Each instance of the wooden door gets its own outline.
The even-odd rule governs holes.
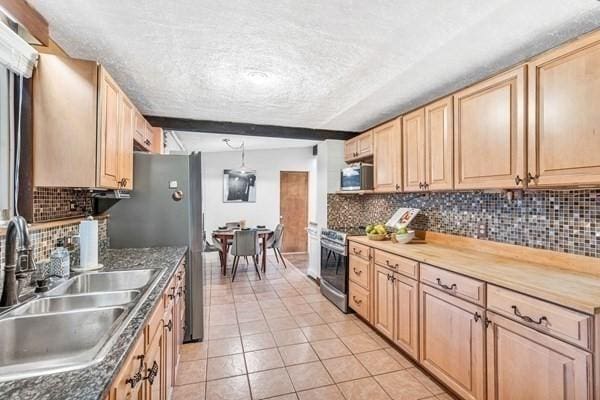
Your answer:
[[[144,118],[139,111],[136,110],[135,115],[135,135],[134,137],[137,142],[145,147],[145,145],[144,141],[146,137],[146,122]]]
[[[584,351],[490,312],[488,316],[490,323],[487,329],[487,368],[488,400],[591,400],[593,391],[592,355]]]
[[[373,131],[374,155],[374,187],[375,191],[388,192],[399,191],[402,189],[401,184],[401,171],[402,167],[401,158],[401,117],[377,127]]]
[[[453,107],[452,95],[425,107],[425,179],[428,190],[449,190],[453,189]]]
[[[536,186],[596,185],[600,183],[600,114],[599,110],[600,98],[600,32],[569,44],[540,57],[529,64],[529,128],[528,169],[532,179],[529,185]]]
[[[165,364],[164,360],[165,352],[165,339],[162,328],[155,335],[146,353],[145,364],[146,400],[162,400],[166,398],[166,389],[164,376],[165,374]]]
[[[525,147],[525,67],[519,67],[459,92],[454,97],[454,140],[455,144],[454,161],[454,184],[456,189],[515,188],[523,188],[525,175],[524,151]]]
[[[350,139],[345,142],[344,153],[344,158],[346,162],[351,161],[357,158],[358,154],[358,140],[355,138],[351,138],[353,139]]]
[[[145,400],[144,382],[143,378],[144,374],[144,361],[145,357],[144,348],[144,335],[142,334],[134,344],[132,352],[123,365],[110,390],[109,396],[110,400]],[[135,374],[140,373],[137,379]]]
[[[375,265],[374,272],[374,283],[373,287],[374,291],[373,299],[374,305],[374,310],[373,323],[376,329],[391,339],[394,339],[394,289],[393,272],[383,267]]]
[[[419,296],[418,289],[418,281],[408,278],[396,273],[394,276],[394,304],[395,310],[394,314],[395,318],[394,323],[394,335],[393,339],[396,344],[416,359],[418,359],[418,300]]]
[[[126,189],[133,189],[133,139],[135,128],[135,110],[133,105],[125,95],[121,96],[120,131],[119,171],[119,182],[122,182],[121,186]]]
[[[485,398],[485,387],[484,360],[485,350],[484,339],[485,329],[484,310],[480,307],[459,299],[423,284],[420,284],[420,349],[419,360],[424,367],[463,398],[477,400]]]
[[[308,239],[306,229],[308,225],[308,172],[284,171],[280,171],[280,221],[284,225],[283,244],[282,252],[287,253],[304,253],[307,251]]]
[[[357,150],[359,158],[365,158],[373,155],[373,131],[368,131],[358,136],[357,141]]]
[[[421,108],[402,117],[403,126],[402,130],[403,144],[403,173],[404,191],[420,191],[426,189],[425,164],[426,149],[425,142],[425,110]]]
[[[100,110],[98,119],[99,127],[97,155],[98,163],[98,173],[97,186],[107,188],[118,188],[119,172],[119,156],[121,145],[119,127],[120,114],[120,99],[121,95],[119,87],[113,79],[108,74],[104,68],[100,67],[99,104]]]

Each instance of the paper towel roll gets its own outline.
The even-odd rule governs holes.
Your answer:
[[[80,244],[80,267],[83,269],[96,267],[98,264],[98,221],[90,218],[82,221],[79,226]]]

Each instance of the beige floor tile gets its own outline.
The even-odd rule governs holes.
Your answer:
[[[374,377],[377,381],[394,400],[411,400],[424,399],[432,396],[432,393],[421,383],[414,378],[407,370],[403,370],[382,375],[379,375]]]
[[[323,297],[321,294],[311,294],[309,295],[305,295],[303,296],[307,303],[315,303],[322,302],[324,298]]]
[[[294,392],[294,388],[285,368],[280,368],[271,370],[253,373],[248,375],[253,399],[262,399]]]
[[[445,393],[443,394],[437,395],[436,398],[438,400],[454,400],[457,398],[447,393]]]
[[[324,324],[324,322],[316,312],[312,311],[304,314],[294,315],[293,317],[297,324],[301,327],[305,327],[319,325]]]
[[[382,349],[391,347],[388,341],[385,340],[381,335],[376,332],[367,332],[367,335],[372,339],[378,344],[379,344]]]
[[[212,297],[210,300],[210,305],[230,304],[233,304],[234,302],[233,296],[229,295],[228,296],[224,296]]]
[[[189,361],[201,359],[206,359],[208,356],[208,342],[199,342],[197,343],[191,343],[183,345],[181,349],[181,361]]]
[[[281,347],[278,349],[280,353],[285,365],[287,366],[305,363],[319,360],[318,359],[317,355],[314,351],[311,345],[306,343],[302,344],[299,344],[288,346]]]
[[[330,386],[325,386],[320,388],[312,389],[305,391],[299,392],[298,396],[300,400],[344,400],[343,396],[339,390],[334,384]]]
[[[384,350],[377,350],[375,351],[362,353],[355,355],[359,360],[367,369],[372,375],[377,375],[404,369],[404,367]]]
[[[216,357],[233,354],[242,353],[242,348],[239,336],[238,337],[232,338],[217,340],[210,340],[208,343],[208,357]]]
[[[173,390],[173,400],[205,400],[205,385],[206,385],[203,381],[202,383],[198,383],[179,386],[175,386]]]
[[[296,394],[294,393],[290,393],[290,394],[279,396],[269,398],[269,400],[297,400],[298,398]]]
[[[369,373],[362,365],[354,355],[337,358],[323,360],[324,365],[333,379],[336,383],[368,377]]]
[[[206,380],[206,359],[202,360],[199,360],[183,362],[182,360],[179,365],[175,385],[184,385],[194,383],[202,382]]]
[[[287,297],[282,299],[282,302],[288,307],[293,306],[291,305],[307,304],[307,303],[303,296],[297,296],[293,297]]]
[[[242,336],[242,340],[244,351],[247,352],[276,347],[274,339],[270,332],[269,332],[246,336]]]
[[[342,392],[346,400],[390,400],[390,398],[376,381],[372,377],[358,380],[341,383],[338,386]]]
[[[266,292],[258,292],[255,294],[260,303],[261,300],[267,300],[278,299],[278,297],[275,291],[268,291]]]
[[[414,366],[413,361],[412,361],[398,350],[391,348],[387,349],[385,349],[386,352],[399,363],[404,368],[409,368]]]
[[[329,325],[332,330],[336,333],[336,335],[340,337],[345,336],[349,336],[356,335],[364,333],[362,329],[353,321],[342,321],[340,322],[336,322]]]
[[[292,305],[286,306],[291,315],[297,315],[309,313],[313,312],[313,309],[307,304],[296,304]]]
[[[206,400],[249,400],[251,399],[247,376],[245,375],[207,382],[206,387]]]
[[[297,392],[310,389],[333,384],[333,383],[325,368],[320,361],[287,367],[288,372],[295,389]]]
[[[261,333],[269,332],[269,328],[265,320],[257,320],[259,321],[240,322],[239,327],[241,335],[251,335]]]
[[[444,394],[445,390],[436,382],[429,376],[418,368],[410,368],[406,370],[421,383],[431,392],[436,395]]]
[[[227,325],[221,325],[213,326],[209,327],[209,335],[208,340],[215,340],[235,337],[240,336],[239,330],[237,324],[231,324]]]
[[[344,344],[354,353],[359,353],[371,351],[376,350],[381,348],[381,346],[366,334],[362,333],[362,334],[350,336],[345,336],[341,338]]]
[[[260,300],[259,299],[259,304],[262,309],[265,310],[269,309],[285,307],[285,304],[278,297],[270,299]]]
[[[348,348],[344,345],[340,339],[336,338],[322,341],[312,342],[311,344],[316,352],[320,359],[325,359],[339,357],[344,356],[352,354],[351,353]]]
[[[310,342],[320,341],[323,340],[336,338],[335,334],[328,325],[324,324],[325,325],[318,325],[301,328],[304,334]]]
[[[267,322],[269,326],[272,331],[292,329],[298,327],[298,326],[295,321],[290,315],[289,317],[277,318],[272,319],[268,319]]]
[[[256,372],[269,369],[280,368],[284,366],[282,359],[279,352],[275,347],[271,349],[267,349],[250,352],[245,353],[246,362],[248,373]]]
[[[246,374],[246,368],[243,354],[236,354],[213,358],[209,358],[207,362],[207,380],[214,380],[234,376]]]
[[[242,312],[238,313],[237,320],[237,322],[242,323],[242,322],[259,321],[264,320],[264,316],[262,312],[260,311],[256,311],[252,312]]]
[[[306,338],[303,334],[300,328],[294,328],[294,329],[278,331],[274,331],[273,334],[276,343],[278,347],[308,342]]]

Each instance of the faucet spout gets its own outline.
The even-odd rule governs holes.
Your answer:
[[[6,252],[5,257],[5,273],[2,294],[0,298],[0,307],[12,306],[18,304],[18,298],[21,286],[17,281],[21,282],[26,278],[27,274],[35,270],[33,262],[33,245],[29,233],[26,220],[21,216],[15,216],[10,221],[6,230],[5,245]]]

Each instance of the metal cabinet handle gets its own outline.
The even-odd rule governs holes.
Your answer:
[[[419,189],[423,189],[423,185],[424,186],[422,182],[419,182],[419,186],[418,184],[419,188]]]
[[[360,255],[362,253],[362,249],[353,248],[354,255],[355,254]]]
[[[159,366],[157,362],[155,360],[151,368],[148,368],[148,374],[144,379],[149,380],[147,381],[151,384],[149,385],[153,385],[154,380],[158,374],[159,370]]]
[[[137,372],[131,377],[127,379],[126,379],[125,383],[129,385],[130,385],[131,389],[134,389],[137,385],[143,378],[142,377],[143,366],[144,360],[144,355],[140,355],[135,358],[140,360],[140,365]]]
[[[167,328],[169,332],[171,332],[173,327],[173,323],[172,320],[169,320],[168,324],[165,324],[164,327]]]
[[[392,264],[388,261],[390,260],[386,260],[386,266],[392,268],[397,269],[399,265],[397,264]]]
[[[426,191],[429,187],[429,184],[425,182],[424,181],[423,187]]]
[[[361,299],[358,299],[354,296],[352,297],[354,302],[359,305],[363,302],[362,301]]]
[[[398,184],[395,185],[395,190],[398,190],[396,191],[400,190],[400,185]]]
[[[390,279],[393,283],[396,279],[393,274],[386,274],[387,276],[388,282]]]
[[[515,184],[518,185],[523,182],[524,182],[522,178],[521,179],[519,175],[516,175],[515,180]]]
[[[175,296],[175,289],[176,288],[172,287],[170,289],[172,293],[168,294],[168,298],[172,300]]]
[[[358,270],[354,267],[353,266],[353,270],[355,274],[360,276],[361,275],[363,271],[362,270]]]
[[[535,324],[540,325],[545,322],[546,322],[547,324],[548,320],[546,316],[541,317],[536,320],[528,316],[521,314],[521,313],[516,305],[512,305],[511,307],[513,310],[514,315],[518,317],[526,322]]]
[[[539,175],[538,174],[534,175],[532,175],[529,171],[527,177],[527,181],[528,183],[535,182],[539,177]]]
[[[452,291],[454,291],[457,287],[456,283],[455,285],[454,283],[449,286],[445,284],[442,283],[440,278],[436,278],[436,281],[438,285],[444,289]]]
[[[477,322],[482,318],[481,314],[479,312],[475,312],[473,318],[474,316],[474,321]]]

